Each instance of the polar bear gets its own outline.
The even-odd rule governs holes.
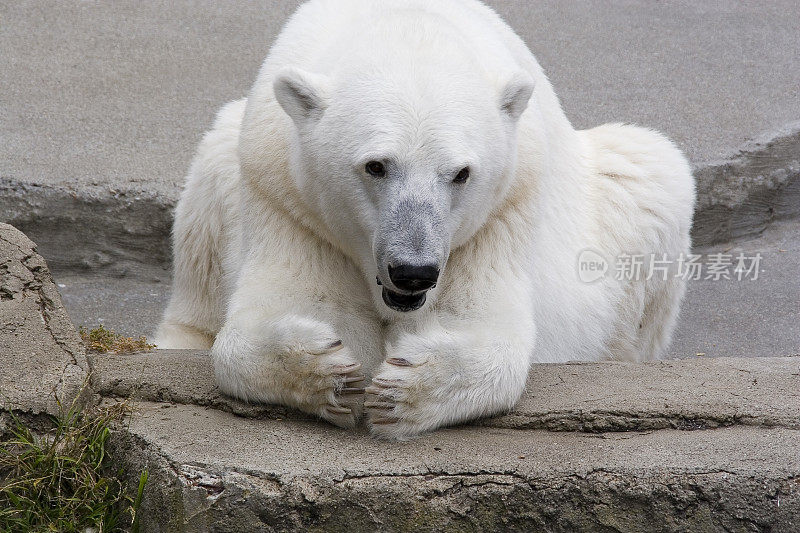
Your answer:
[[[175,214],[173,292],[155,340],[160,348],[210,348],[219,389],[242,400],[285,404],[350,428],[364,415],[373,435],[402,440],[436,428],[510,410],[522,394],[531,363],[613,359],[638,361],[660,357],[668,345],[684,291],[684,281],[677,276],[603,276],[589,284],[578,277],[578,257],[586,250],[608,259],[637,253],[673,257],[688,252],[695,191],[688,161],[668,139],[650,130],[615,123],[577,132],[568,122],[544,73],[521,39],[490,8],[475,0],[312,0],[298,8],[276,40],[247,98],[227,104],[200,144]]]

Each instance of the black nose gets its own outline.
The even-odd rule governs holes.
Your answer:
[[[420,266],[414,265],[401,264],[396,266],[389,265],[388,270],[391,281],[398,289],[413,292],[425,291],[435,286],[440,271],[436,265],[424,265]]]

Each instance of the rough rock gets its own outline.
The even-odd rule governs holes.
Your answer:
[[[20,410],[31,414],[58,413],[60,404],[68,408],[74,400],[84,398],[81,393],[86,382],[88,367],[82,343],[66,312],[44,259],[37,253],[35,244],[12,226],[0,223],[0,410]]]

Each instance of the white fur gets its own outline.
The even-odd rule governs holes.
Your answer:
[[[173,294],[155,341],[161,348],[211,348],[220,389],[245,400],[284,403],[346,427],[355,424],[362,410],[362,396],[339,394],[354,387],[357,361],[371,381],[366,412],[374,434],[395,439],[510,409],[522,394],[531,362],[610,359],[643,360],[661,357],[669,342],[684,289],[679,278],[623,281],[608,276],[592,284],[579,282],[576,266],[580,252],[590,248],[611,259],[622,253],[665,253],[674,258],[688,251],[695,188],[687,161],[671,142],[653,131],[616,123],[576,132],[566,119],[546,77],[525,45],[493,11],[475,0],[396,0],[311,0],[291,18],[272,49],[248,98],[225,106],[199,148],[176,213],[174,233],[175,270]],[[421,309],[403,314],[384,305],[374,276],[385,278],[385,263],[409,244],[392,245],[398,223],[425,221],[418,252],[440,262],[442,275]],[[394,174],[380,181],[363,174],[363,162],[378,156],[392,162]],[[452,174],[467,164],[473,173],[465,185],[451,184]],[[425,204],[425,217],[412,206]]]

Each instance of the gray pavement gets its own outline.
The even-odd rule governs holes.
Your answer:
[[[737,256],[741,253],[748,257],[761,256],[760,271],[757,280],[749,276],[740,281],[732,275],[730,280],[703,279],[689,282],[687,292],[670,352],[672,357],[715,356],[735,356],[739,357],[792,355],[800,353],[800,220],[775,223],[760,236],[701,248],[694,251],[704,255],[703,263],[713,262],[709,255],[717,252],[730,256],[735,265]]]
[[[60,186],[101,195],[109,191],[144,190],[174,199],[201,133],[208,128],[219,105],[242,96],[252,82],[272,39],[297,2],[234,2],[151,0],[127,0],[111,2],[65,2],[57,0],[36,0],[0,3],[0,70],[5,81],[0,86],[0,175],[22,182]]]
[[[101,324],[127,336],[152,336],[168,303],[170,292],[170,281],[169,277],[144,280],[135,278],[115,277],[79,276],[72,274],[61,276],[57,274],[56,279],[58,287],[75,327],[84,326],[92,328]]]
[[[0,177],[22,182],[61,186],[96,194],[124,191],[145,191],[174,199],[198,140],[220,105],[245,94],[277,31],[298,1],[233,2],[152,0],[123,0],[112,2],[67,2],[52,0],[1,2],[0,7],[0,103]],[[551,78],[568,115],[579,128],[611,121],[627,121],[663,130],[679,143],[697,165],[729,157],[748,139],[800,119],[800,38],[800,4],[793,0],[730,2],[646,2],[595,0],[579,2],[515,0],[490,2],[526,40]]]

